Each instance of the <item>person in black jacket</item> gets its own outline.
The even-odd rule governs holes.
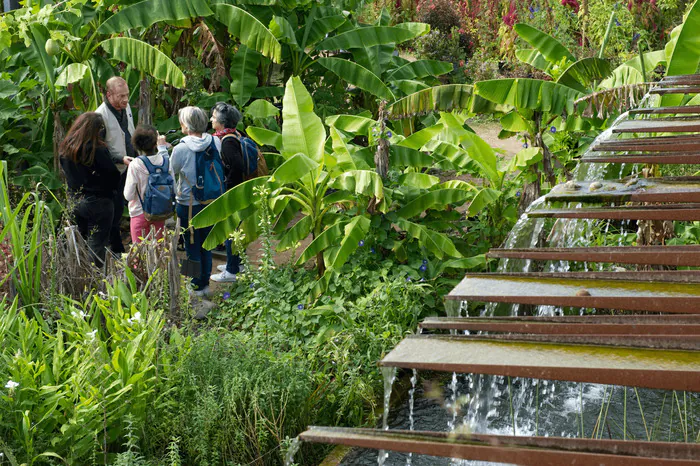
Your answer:
[[[88,112],[79,116],[73,124],[59,147],[62,167],[66,177],[69,194],[78,197],[73,213],[80,233],[85,237],[96,264],[103,266],[114,212],[113,193],[120,183],[120,174],[101,135],[104,130],[104,122],[100,113]]]
[[[244,166],[242,150],[240,140],[241,135],[236,128],[243,115],[232,105],[219,101],[212,109],[211,123],[215,131],[214,136],[219,137],[222,142],[221,154],[224,165],[226,188],[228,190],[244,181]],[[235,282],[236,275],[240,270],[240,256],[232,254],[231,240],[226,241],[227,264],[219,267],[220,273],[211,276],[211,280],[219,282]]]

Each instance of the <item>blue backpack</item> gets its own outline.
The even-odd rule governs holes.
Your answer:
[[[234,137],[240,142],[243,161],[243,171],[244,179],[250,179],[259,176],[268,175],[266,166],[262,167],[259,161],[264,163],[264,159],[261,154],[258,145],[249,137],[242,135],[229,134],[223,137],[222,141],[228,137]]]
[[[162,165],[157,167],[151,163],[147,156],[139,156],[138,158],[143,162],[149,173],[145,191],[143,197],[137,192],[146,220],[151,221],[158,221],[168,219],[173,215],[175,199],[174,179],[169,172],[169,158],[164,156]]]
[[[201,204],[209,204],[225,192],[225,180],[223,164],[220,154],[215,145],[213,136],[212,140],[207,149],[196,153],[195,161],[196,171],[196,179],[192,191],[195,199]]]

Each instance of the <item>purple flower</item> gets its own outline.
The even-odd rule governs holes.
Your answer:
[[[364,240],[360,240],[358,243],[359,248],[360,247],[363,247],[365,243]]]
[[[425,272],[427,269],[427,265],[424,264],[420,266],[419,269],[421,272]]]
[[[617,26],[621,26],[621,23],[617,20],[619,19],[615,18],[615,25]]]
[[[422,262],[423,265],[427,265],[428,264],[428,260],[427,259],[423,259]]]
[[[387,137],[387,138],[391,138],[392,137],[392,133],[393,132],[389,131],[386,133]]]
[[[524,148],[528,148],[528,143],[526,142],[524,143],[523,143],[522,147]]]
[[[529,11],[532,13],[536,12],[534,11],[536,10],[532,7],[534,6],[529,6]]]
[[[228,292],[224,292],[222,296],[223,300],[228,300],[231,296],[232,295]]]
[[[420,280],[418,281],[423,282],[425,281],[425,280],[422,276]]]
[[[635,33],[633,36],[632,40],[635,41],[639,39],[640,38],[640,34],[639,33]]]
[[[298,304],[297,309],[299,310],[303,310],[304,308],[304,304]]]
[[[520,197],[521,195],[521,191],[517,191],[516,193],[516,197]]]
[[[252,283],[248,286],[252,289],[256,286],[254,285],[256,284]]]
[[[552,133],[556,133],[557,130],[555,126],[553,126],[550,128],[550,132]]]
[[[410,282],[412,281],[410,276],[407,276],[406,278],[406,282]]]
[[[370,248],[370,252],[371,254],[375,254],[375,252],[376,252],[374,248],[372,248],[374,247]]]

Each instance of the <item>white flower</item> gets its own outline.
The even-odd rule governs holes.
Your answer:
[[[89,338],[89,341],[94,341],[96,336],[97,331],[96,329],[91,332],[89,332],[85,335]]]
[[[90,317],[83,311],[81,310],[77,313],[74,311],[71,312],[71,314],[74,318],[78,319],[77,318],[85,319],[83,318]]]
[[[132,317],[127,320],[129,324],[132,324],[136,322],[140,322],[141,318],[141,316],[140,312],[137,311]]]
[[[19,386],[19,383],[9,380],[5,386],[5,388],[10,389],[8,390],[13,390]]]

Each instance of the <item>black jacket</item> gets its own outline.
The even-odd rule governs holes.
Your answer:
[[[224,166],[226,186],[227,190],[243,182],[244,180],[243,170],[244,170],[242,150],[240,141],[235,137],[225,137],[222,141],[222,148],[221,153]]]
[[[114,191],[119,187],[120,179],[120,175],[119,171],[112,160],[109,152],[106,147],[98,147],[95,152],[94,162],[92,166],[87,166],[73,162],[72,160],[62,157],[60,161],[65,174],[68,187],[70,192],[75,193],[81,192],[85,195],[93,195],[99,197],[111,198]],[[86,150],[90,150],[90,146],[86,146]]]

